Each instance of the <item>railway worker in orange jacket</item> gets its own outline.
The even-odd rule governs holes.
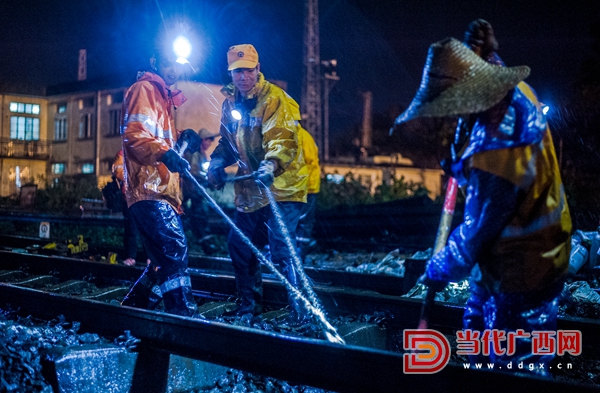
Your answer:
[[[298,140],[298,104],[280,88],[266,80],[260,69],[257,52],[251,44],[231,46],[227,54],[228,68],[233,82],[221,89],[226,98],[222,106],[221,138],[212,155],[207,177],[209,182],[218,189],[223,188],[226,178],[224,167],[238,163],[238,175],[244,175],[257,171],[260,185],[253,179],[234,183],[236,209],[235,222],[239,229],[261,250],[268,242],[273,263],[277,265],[292,285],[298,286],[298,276],[283,234],[273,214],[263,187],[269,187],[277,202],[294,248],[296,237],[296,230],[302,207],[306,203],[308,172]],[[235,273],[238,292],[242,300],[240,306],[231,313],[237,315],[256,315],[262,313],[262,281],[259,261],[252,251],[235,232],[231,231],[228,240],[229,251]],[[299,304],[290,295],[291,317],[294,322],[302,322],[305,314]]]
[[[461,155],[454,158],[451,173],[466,190],[464,221],[451,233],[446,246],[429,260],[421,281],[434,290],[442,290],[448,282],[470,277],[471,296],[467,303],[463,319],[464,329],[474,331],[468,342],[478,339],[485,346],[484,331],[508,335],[521,329],[524,334],[515,338],[515,353],[510,355],[495,347],[481,348],[470,356],[472,363],[493,362],[498,369],[509,370],[508,363],[535,364],[533,372],[546,376],[553,354],[536,353],[532,344],[534,331],[556,331],[558,297],[562,289],[570,251],[571,220],[551,135],[540,103],[533,89],[523,82],[530,72],[529,67],[504,67],[482,59],[496,59],[492,36],[476,41],[467,33],[467,43],[480,50],[480,57],[464,43],[454,39],[447,39],[431,45],[419,90],[409,107],[395,122],[400,123],[419,117],[466,116],[469,136]]]
[[[185,102],[182,92],[169,89],[179,78],[183,66],[175,62],[175,56],[157,52],[150,59],[150,71],[138,73],[138,79],[126,92],[123,104],[121,128],[123,151],[126,200],[151,260],[150,264],[123,300],[123,305],[145,308],[156,307],[156,292],[160,292],[167,312],[188,316],[193,316],[195,308],[188,270],[188,246],[180,217],[181,205],[180,173],[190,169],[189,163],[179,155],[184,141],[192,154],[200,148],[200,139],[194,130],[179,131],[174,128],[173,110]]]

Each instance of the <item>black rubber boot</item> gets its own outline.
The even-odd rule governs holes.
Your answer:
[[[298,299],[290,292],[288,295],[288,301],[290,308],[290,313],[288,319],[288,324],[291,326],[300,326],[311,321],[310,314],[300,299]],[[300,290],[299,279],[293,264],[290,262],[284,266],[282,270],[283,274],[287,279],[291,285]]]
[[[165,283],[161,287],[166,312],[170,313],[190,317],[194,316],[197,310],[196,303],[194,300],[191,286],[187,285],[183,285],[172,288],[165,288]],[[179,277],[177,277],[168,281],[169,282],[178,281]]]
[[[238,316],[249,314],[255,316],[262,313],[262,297],[263,293],[262,282],[262,275],[259,267],[256,271],[251,274],[246,274],[236,271],[236,285],[241,302],[239,306],[233,310],[224,313],[223,316],[227,317]]]
[[[156,308],[162,299],[160,291],[156,285],[157,279],[156,272],[152,266],[147,266],[145,270],[140,277],[134,284],[121,303],[121,305],[151,310]]]

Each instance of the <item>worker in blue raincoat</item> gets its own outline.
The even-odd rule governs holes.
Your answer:
[[[490,27],[478,21],[479,25],[471,25],[467,37],[467,44],[451,38],[433,44],[430,48],[420,87],[410,106],[395,122],[400,123],[420,117],[468,116],[459,119],[459,128],[467,126],[469,133],[467,144],[452,164],[452,174],[466,192],[464,220],[450,235],[446,246],[428,261],[425,274],[419,280],[435,291],[442,290],[449,281],[457,281],[470,276],[471,295],[464,312],[464,328],[481,332],[493,328],[506,332],[522,329],[526,332],[539,331],[556,331],[558,297],[562,289],[570,251],[571,221],[551,135],[540,103],[533,89],[523,82],[530,72],[529,67],[503,67],[482,59],[496,59],[493,36],[476,41],[472,33],[493,34]],[[516,339],[516,353],[511,356],[491,352],[488,361],[505,370],[508,363],[535,363],[535,373],[546,375],[552,355],[534,355],[531,337]],[[470,361],[479,362],[485,358],[473,354]],[[479,57],[470,47],[479,51]]]
[[[236,209],[235,224],[260,250],[269,243],[272,260],[292,285],[299,287],[299,278],[290,254],[290,249],[270,206],[264,187],[268,187],[276,200],[293,247],[296,248],[296,230],[303,206],[307,199],[308,170],[305,164],[298,138],[298,104],[280,88],[266,80],[261,72],[256,49],[249,44],[231,46],[226,56],[232,83],[221,89],[226,98],[223,104],[219,143],[212,154],[207,176],[208,180],[215,188],[222,189],[226,180],[225,167],[238,163],[238,176],[258,172],[258,178],[234,183]],[[235,273],[237,289],[242,303],[228,315],[259,315],[262,311],[262,281],[259,261],[247,244],[232,230],[227,241]],[[306,312],[297,300],[290,296],[291,318],[293,322],[302,322],[306,316]]]

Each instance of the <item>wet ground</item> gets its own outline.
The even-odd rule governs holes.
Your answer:
[[[16,392],[26,386],[26,391],[46,391],[46,385],[40,373],[39,353],[41,348],[86,342],[91,343],[108,341],[95,335],[77,335],[77,323],[71,325],[59,319],[46,323],[48,328],[43,330],[45,336],[41,335],[39,330],[28,328],[33,322],[29,320],[9,320],[10,313],[4,313],[1,317],[0,324],[4,330],[0,338],[6,351],[0,351],[3,366],[1,371],[3,384],[1,391]],[[343,253],[335,251],[307,255],[306,265],[323,268],[339,270],[362,269],[367,272],[373,266],[384,269],[396,269],[403,258],[410,257],[394,253]],[[216,381],[213,387],[201,392],[325,392],[323,390],[290,383],[266,377],[231,369]],[[581,300],[598,292],[600,286],[596,274],[582,274],[568,278],[567,286],[582,282],[588,284],[583,286],[578,284],[575,290],[569,291],[570,296],[565,295],[560,307],[561,314],[575,317],[596,318],[600,319],[600,304]],[[554,362],[570,363],[572,368],[552,368],[552,376],[557,379],[597,385],[600,381],[600,354],[592,354],[584,352],[581,356],[566,355]],[[287,335],[317,338],[324,338],[318,326],[314,322],[297,327],[290,327],[281,319],[266,321],[261,319],[239,318],[224,318],[218,317],[217,321],[246,326]],[[374,315],[353,315],[329,319],[335,327],[348,322],[372,323],[385,328],[390,318],[382,312]],[[135,342],[135,338],[123,336],[115,340],[129,346]],[[458,363],[466,363],[466,358],[453,354],[452,361]],[[94,292],[93,284],[89,286],[78,291]],[[401,353],[401,342],[397,342],[397,349]],[[459,289],[459,294],[462,290],[468,295],[468,289]],[[20,323],[25,327],[17,327]]]

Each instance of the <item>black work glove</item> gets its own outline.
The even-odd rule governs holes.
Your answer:
[[[465,33],[464,39],[464,43],[468,45],[471,49],[483,59],[487,59],[490,55],[498,50],[498,43],[495,37],[491,24],[483,19],[477,19],[470,23]]]
[[[187,147],[186,151],[188,151],[192,154],[200,150],[202,140],[198,134],[192,129],[186,129],[180,134],[179,138],[176,143],[176,148],[174,149],[182,154],[183,152],[180,151],[183,143],[187,141]]]
[[[191,169],[190,165],[187,160],[183,158],[172,149],[169,149],[163,156],[161,160],[163,162],[170,172],[175,172],[184,173]]]
[[[425,273],[421,276],[420,276],[417,282],[428,287],[435,292],[439,292],[443,290],[444,290],[448,283],[449,282],[433,280],[427,276],[427,273]]]
[[[216,159],[211,159],[209,167],[207,173],[207,180],[215,189],[220,190],[224,187],[227,177],[227,175],[225,171],[223,161]]]
[[[276,162],[269,160],[262,160],[257,171],[257,180],[263,183],[265,187],[269,187],[273,184],[274,180],[274,173],[276,169]]]

